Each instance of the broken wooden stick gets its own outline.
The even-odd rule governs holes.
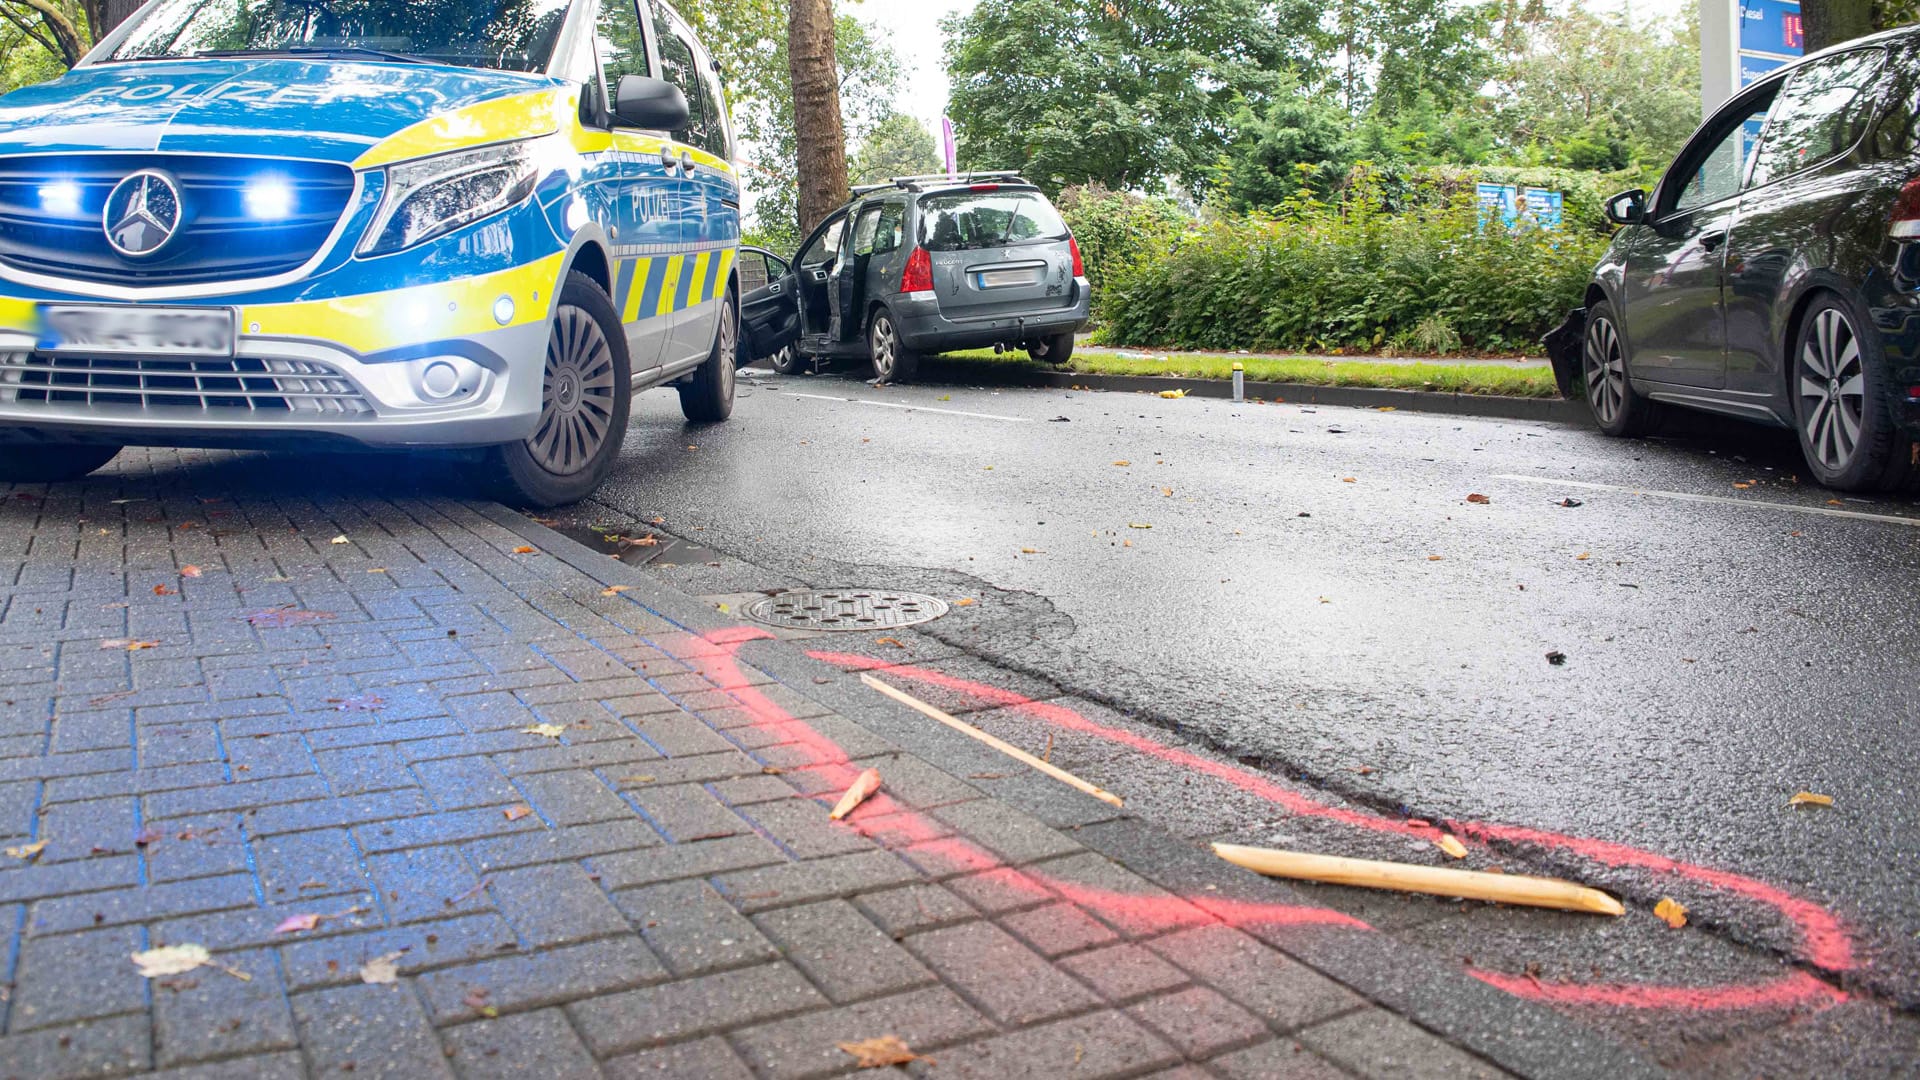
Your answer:
[[[870,768],[861,773],[839,801],[830,815],[830,819],[836,821],[843,820],[856,808],[880,789],[882,780],[877,769]]]
[[[862,674],[861,678],[866,685],[903,704],[1087,794],[1117,807],[1125,807],[1121,798],[963,721],[880,680],[870,674]]]
[[[1609,894],[1562,880],[1375,861],[1217,843],[1212,848],[1223,859],[1263,875],[1365,888],[1401,891],[1615,916],[1625,913],[1622,904]]]

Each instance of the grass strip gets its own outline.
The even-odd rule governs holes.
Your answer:
[[[1512,397],[1547,398],[1559,396],[1551,368],[1492,364],[1439,364],[1415,362],[1335,361],[1307,358],[1247,358],[1241,358],[1248,381],[1411,390]],[[1230,379],[1233,359],[1222,357],[1137,357],[1092,350],[1077,351],[1065,370],[1084,373],[1218,380]],[[1022,365],[1033,370],[1056,370],[1034,362],[1023,354],[1011,352],[997,356],[989,348],[944,354],[941,363],[963,362]]]

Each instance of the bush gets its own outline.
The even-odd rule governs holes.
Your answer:
[[[1604,199],[1637,186],[1651,187],[1651,180],[1634,171],[1602,172],[1543,167],[1434,165],[1426,166],[1389,165],[1380,167],[1363,164],[1354,168],[1347,181],[1348,190],[1375,189],[1389,209],[1402,210],[1445,204],[1464,194],[1472,197],[1479,182],[1538,188],[1561,192],[1564,198],[1564,227],[1598,233],[1610,233],[1613,227],[1603,218]]]
[[[1169,199],[1146,198],[1093,185],[1066,188],[1055,202],[1079,245],[1088,278],[1097,299],[1111,273],[1159,253],[1188,228],[1191,218]]]
[[[1579,303],[1591,271],[1606,247],[1607,238],[1575,227],[1554,233],[1526,224],[1510,231],[1496,222],[1484,225],[1470,187],[1436,204],[1392,213],[1381,185],[1363,177],[1334,205],[1300,197],[1282,206],[1276,214],[1214,222],[1140,260],[1110,269],[1105,289],[1096,295],[1102,340],[1162,348],[1351,351],[1397,348],[1423,351],[1538,352],[1540,338]]]

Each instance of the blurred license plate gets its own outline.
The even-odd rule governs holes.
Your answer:
[[[191,356],[231,356],[234,350],[235,318],[231,309],[176,309],[117,306],[47,305],[43,310],[49,334],[48,351],[59,352]]]
[[[986,288],[1035,284],[1037,280],[1036,272],[1030,269],[988,271],[980,274],[980,286]]]

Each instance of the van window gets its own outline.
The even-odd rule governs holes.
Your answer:
[[[705,141],[697,144],[710,153],[725,160],[731,160],[733,156],[725,95],[718,67],[707,55],[704,50],[696,48],[701,86],[701,121],[705,131]]]
[[[891,253],[899,249],[902,243],[905,211],[905,203],[898,201],[892,201],[883,205],[877,222],[873,250],[875,255]]]
[[[1836,157],[1851,148],[1872,120],[1876,95],[1865,92],[1874,84],[1886,57],[1881,49],[1861,49],[1814,61],[1794,74],[1778,97],[1759,147],[1752,182],[1756,185],[1787,177]]]
[[[707,142],[706,110],[702,97],[702,84],[697,72],[698,65],[691,41],[676,19],[667,13],[663,6],[656,3],[652,21],[662,66],[661,77],[682,90],[689,107],[689,120],[687,126],[672,133],[674,140],[704,148]]]
[[[604,0],[600,8],[596,30],[597,46],[604,76],[607,110],[611,112],[612,100],[617,91],[621,78],[628,75],[650,75],[645,43],[634,0]]]
[[[1035,241],[1068,239],[1069,231],[1056,210],[1038,191],[960,192],[927,196],[921,200],[920,243],[933,252],[1010,246]]]
[[[109,58],[115,61],[189,57],[208,51],[267,54],[293,47],[315,49],[377,49],[453,65],[541,72],[549,63],[569,7],[568,0],[409,0],[403,3],[316,3],[309,0],[202,0],[149,5]]]
[[[864,256],[873,254],[883,207],[876,205],[862,209],[854,230],[852,244],[852,254],[856,256]]]

